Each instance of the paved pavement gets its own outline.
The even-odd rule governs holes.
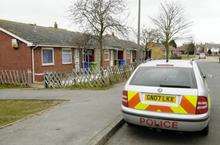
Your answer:
[[[59,89],[33,89],[26,88],[22,89],[1,89],[0,92],[0,99],[43,99],[41,100],[48,99],[65,99],[70,100],[75,98],[73,97],[77,97],[83,95],[92,94],[96,93],[100,95],[103,92],[101,91],[81,90],[77,90]]]
[[[2,99],[6,98],[29,99],[66,99],[70,100],[62,105],[42,114],[42,115],[34,117],[6,128],[0,130],[0,145],[85,145],[89,140],[93,136],[105,127],[120,114],[120,96],[123,84],[120,84],[115,86],[111,89],[103,91],[95,91],[73,90],[42,90],[20,89],[0,90],[0,98]]]
[[[212,99],[212,106],[213,104],[211,119],[210,129],[210,133],[207,137],[199,136],[201,135],[190,134],[178,133],[174,132],[166,131],[159,132],[154,130],[150,130],[146,128],[138,127],[128,127],[126,123],[112,138],[111,138],[107,144],[108,145],[219,145],[220,129],[220,64],[218,63],[213,63],[201,62],[200,66],[201,66],[202,70],[208,75],[208,83]]]
[[[217,56],[210,56],[206,58],[206,61],[213,62],[219,62],[219,57]]]

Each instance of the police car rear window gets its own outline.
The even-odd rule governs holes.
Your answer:
[[[191,68],[170,67],[169,67],[140,67],[136,72],[132,78],[130,82],[130,85],[145,86],[161,87],[180,88],[197,88],[197,85],[193,69]]]

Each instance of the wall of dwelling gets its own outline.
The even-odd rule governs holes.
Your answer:
[[[155,47],[151,49],[152,51],[152,55],[151,53],[152,59],[163,59],[164,57],[165,52],[164,52],[163,48],[157,47]]]
[[[104,60],[103,65],[103,67],[114,66],[115,64],[115,60],[118,60],[118,55],[115,54],[119,51],[111,49],[104,49],[103,56],[104,54],[103,60],[104,58],[103,62]],[[123,57],[123,58],[126,62],[126,64],[130,64],[134,62],[135,62],[136,56],[136,51],[134,50],[127,50],[123,49],[125,50],[119,50],[121,54],[120,56]],[[100,54],[96,49],[95,54],[95,60],[96,62],[99,61],[101,60],[97,58],[100,57]]]
[[[126,61],[126,64],[131,64],[132,62],[132,57],[133,55],[131,50],[125,50],[125,54],[124,52],[125,57],[124,57]]]
[[[131,64],[135,62],[136,60],[136,50],[130,50],[132,49],[128,50],[124,50],[124,59],[126,60],[126,64]]]
[[[114,58],[114,56],[112,55],[114,55],[112,50],[107,49],[103,49],[103,67],[105,68],[111,66],[111,58],[115,59]],[[100,59],[101,55],[99,49],[95,49],[94,55],[95,61],[99,67],[100,61]]]
[[[75,52],[73,48],[72,51],[73,60],[71,64],[62,64],[62,48],[53,48],[54,50],[54,65],[43,65],[42,60],[42,47],[38,47],[40,48],[35,49],[34,53],[35,63],[35,81],[40,82],[44,81],[43,80],[43,76],[45,72],[71,72],[75,66],[74,54]]]
[[[165,51],[163,47],[159,45],[155,44],[149,44],[148,48],[151,49],[151,58],[154,59],[163,59],[165,54]]]
[[[115,57],[114,50],[110,50],[110,66],[114,66],[115,61]]]
[[[100,66],[101,56],[100,49],[95,48],[94,50],[95,52],[94,53],[95,57],[94,55],[95,61],[97,64],[97,66]]]
[[[19,47],[17,48],[13,48],[12,45],[12,39],[14,39],[13,37],[1,31],[0,32],[0,69],[13,70],[27,70],[32,68],[31,53],[31,49],[24,43],[20,41],[18,41]]]
[[[103,67],[105,68],[110,66],[111,56],[111,51],[109,49],[105,49],[103,53],[103,57],[104,61],[103,59],[104,63],[103,61]]]
[[[126,63],[130,64],[131,62],[131,57],[129,53],[125,50],[119,50],[119,51],[111,49],[106,49],[104,52],[104,67],[113,66],[115,65],[115,61],[118,60],[118,56],[119,57],[125,60],[126,62]],[[119,54],[116,54],[117,53]]]

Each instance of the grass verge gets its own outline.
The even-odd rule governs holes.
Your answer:
[[[59,104],[63,102],[64,101],[44,100],[46,101],[40,100],[0,100],[0,127],[1,127],[19,120],[28,116],[32,114],[35,114],[42,111],[47,109],[51,107]]]
[[[84,83],[83,86],[75,85],[73,85],[65,88],[72,90],[99,90],[97,91],[102,90],[107,90],[113,87],[114,85],[113,84],[109,85],[101,86],[90,86],[89,83]]]
[[[6,84],[0,84],[0,89],[7,89],[20,88],[28,88],[28,86],[20,85]]]
[[[125,81],[116,80],[112,80],[107,83],[101,84],[101,83],[99,84],[91,82],[89,83],[82,83],[75,85],[73,85],[66,87],[67,89],[76,90],[82,89],[85,90],[107,90],[111,88],[115,85],[119,83],[121,83]]]
[[[188,55],[190,56],[186,55],[181,55],[182,59],[185,60],[189,60],[197,58],[196,57],[195,55]]]

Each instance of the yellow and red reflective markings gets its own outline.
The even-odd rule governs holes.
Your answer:
[[[128,91],[128,107],[131,108],[139,110],[143,110],[157,112],[171,113],[184,114],[194,114],[196,113],[197,97],[195,96],[183,96],[181,101],[180,105],[176,106],[169,106],[171,107],[165,106],[153,105],[142,103],[140,99],[140,93],[132,91]]]

